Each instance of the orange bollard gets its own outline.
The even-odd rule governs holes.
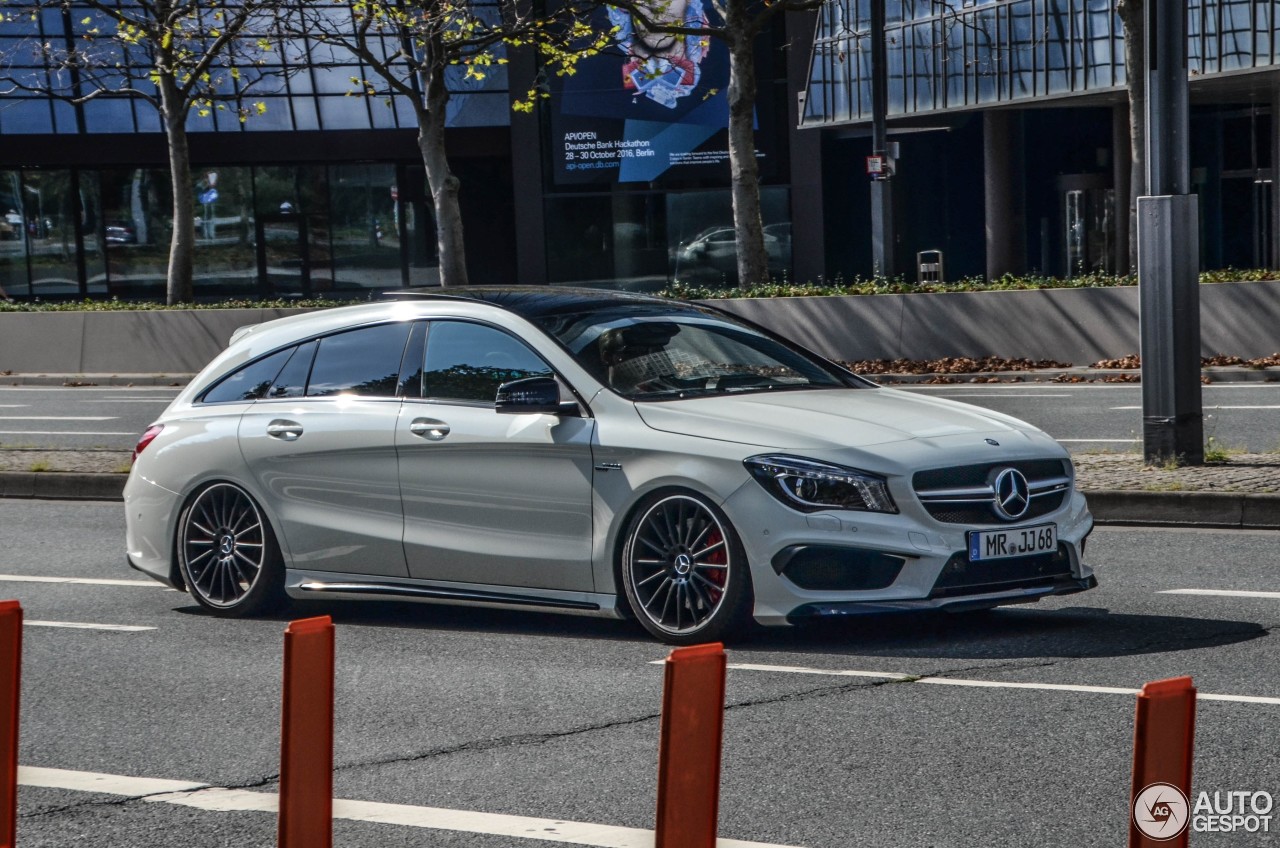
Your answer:
[[[1188,845],[1192,806],[1190,801],[1196,693],[1191,677],[1185,676],[1145,684],[1138,698],[1136,714],[1129,848],[1154,848],[1159,845],[1183,848]]]
[[[660,734],[658,789],[655,848],[713,848],[716,842],[725,692],[726,655],[721,643],[673,649],[666,662]]]
[[[278,848],[332,848],[332,830],[334,701],[334,627],[329,615],[290,622],[285,632],[283,708],[278,836]]]
[[[17,600],[0,601],[0,742],[3,746],[0,755],[0,848],[12,848],[16,843],[18,744],[23,609]]]

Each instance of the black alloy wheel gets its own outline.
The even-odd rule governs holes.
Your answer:
[[[180,521],[178,544],[179,565],[188,590],[200,605],[220,615],[231,617],[247,616],[268,610],[283,601],[283,563],[270,526],[255,502],[242,488],[229,483],[215,483],[201,490],[185,510]]]
[[[723,513],[706,499],[692,493],[670,492],[652,496],[642,503],[629,527],[621,561],[622,579],[629,604],[640,623],[655,637],[670,644],[686,645],[719,640],[742,624],[750,609],[750,580],[745,555],[737,535]]]

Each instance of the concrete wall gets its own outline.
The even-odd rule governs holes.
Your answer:
[[[995,356],[1049,359],[1080,365],[1139,352],[1137,287],[958,293],[714,301],[716,305],[760,323],[835,359],[932,359],[948,356]],[[1214,284],[1201,286],[1201,354],[1230,354],[1253,359],[1280,351],[1280,282]]]
[[[282,309],[214,309],[112,312],[0,313],[0,370],[21,373],[92,374],[181,374],[197,372],[225,347],[232,332],[237,328],[305,311]]]
[[[714,304],[764,325],[830,357],[847,360],[893,358],[931,359],[946,356],[996,356],[1050,359],[1079,365],[1138,352],[1138,289],[1116,288],[844,297],[719,300]],[[180,374],[197,372],[223,348],[235,328],[303,311],[242,309],[130,312],[0,313],[0,372],[70,374]],[[1260,357],[1280,351],[1280,282],[1212,284],[1201,287],[1202,353]]]

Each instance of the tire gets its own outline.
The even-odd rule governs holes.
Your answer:
[[[283,561],[273,532],[261,509],[246,491],[232,483],[215,483],[200,490],[181,514],[177,537],[177,553],[182,577],[192,597],[204,608],[222,617],[244,617],[262,613],[282,605],[285,599]]]
[[[736,632],[746,623],[751,607],[752,593],[746,556],[738,536],[722,511],[703,497],[686,491],[665,491],[649,496],[640,504],[628,526],[620,561],[621,579],[629,605],[637,620],[651,635],[668,644],[687,645],[718,641]]]

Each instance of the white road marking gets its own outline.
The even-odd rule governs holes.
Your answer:
[[[1074,397],[1074,395],[1065,393],[1048,394],[1046,393],[1029,393],[1019,393],[1019,397],[1050,398],[1065,398]],[[986,393],[956,393],[947,395],[948,398],[989,398],[992,396]]]
[[[1203,406],[1203,410],[1280,410],[1280,405],[1213,405],[1211,406]],[[1142,406],[1121,406],[1109,408],[1112,410],[1141,410]]]
[[[1067,438],[1056,438],[1055,441],[1066,443],[1135,443],[1139,441],[1137,438],[1125,439],[1105,439]]]
[[[0,421],[102,421],[117,420],[118,416],[0,416]]]
[[[81,399],[80,402],[85,403],[169,403],[173,399],[169,397],[161,398],[129,398],[107,399]]]
[[[1198,589],[1176,589],[1174,590],[1161,590],[1158,594],[1168,594],[1249,598],[1257,598],[1280,599],[1280,592],[1258,591],[1228,590]]]
[[[129,431],[120,432],[112,431],[59,431],[11,430],[0,430],[0,435],[48,435],[71,436],[136,436],[137,432]]]
[[[845,677],[866,677],[900,682],[906,684],[922,684],[973,688],[1014,689],[1100,694],[1138,695],[1141,690],[1133,688],[1086,685],[1004,681],[935,677],[916,677],[908,674],[872,671],[842,670],[830,670],[805,667],[728,663],[727,668],[737,670],[797,674],[806,674]],[[1273,697],[1198,693],[1198,699],[1207,700],[1259,704],[1280,705],[1280,697]],[[658,660],[649,664],[662,664],[666,660]]]
[[[611,848],[653,848],[655,834],[649,830],[590,823],[388,803],[334,799],[332,816],[336,819],[381,823],[412,827]],[[198,783],[24,766],[18,769],[18,783],[23,786],[49,788],[114,795],[156,803],[165,803],[218,812],[278,812],[278,794],[216,787]],[[783,848],[772,844],[722,838],[717,840],[717,848]]]
[[[0,408],[25,408],[31,406],[28,404],[0,404]]]
[[[74,629],[95,630],[126,632],[138,632],[156,630],[157,627],[108,624],[99,624],[72,622],[65,622],[30,620],[24,620],[24,626]]]
[[[141,587],[167,589],[167,587],[157,581],[96,578],[82,578],[5,574],[0,574],[0,582],[17,582],[50,583],[96,585]]]

